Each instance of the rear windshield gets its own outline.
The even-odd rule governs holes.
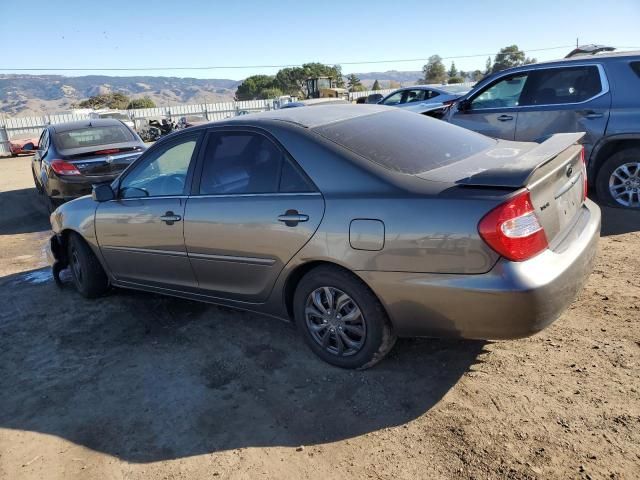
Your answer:
[[[79,148],[134,141],[134,137],[127,127],[123,125],[109,125],[111,126],[90,127],[56,133],[55,136],[55,142],[58,148],[65,150]]]
[[[336,143],[388,169],[407,174],[420,174],[452,163],[487,149],[495,144],[496,140],[474,132],[437,120],[419,114],[406,112],[389,106],[389,111],[355,118],[315,128],[315,132]]]

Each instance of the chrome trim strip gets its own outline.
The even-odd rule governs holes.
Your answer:
[[[323,195],[319,192],[303,192],[295,193],[275,192],[273,193],[248,193],[226,194],[204,194],[192,195],[188,198],[218,198],[241,197],[265,197],[276,196],[280,197],[303,196],[319,196]]]
[[[477,113],[508,110],[519,109],[525,109],[545,107],[571,106],[576,105],[580,105],[594,100],[608,93],[610,89],[608,80],[603,67],[601,64],[586,63],[588,64],[583,64],[561,65],[544,68],[534,68],[523,70],[513,71],[497,77],[489,85],[495,85],[503,78],[512,75],[522,73],[526,73],[543,70],[574,67],[591,66],[597,67],[599,72],[602,89],[599,93],[587,99],[580,102],[570,103],[544,104],[536,105],[530,105],[507,107],[486,108],[474,110],[472,109],[465,113]],[[471,97],[471,101],[482,93],[480,90],[479,93],[475,94]]]
[[[130,153],[125,153],[117,155],[110,155],[83,160],[84,159],[77,159],[69,160],[69,162],[73,164],[84,163],[94,163],[105,162],[110,163],[106,160],[109,156],[113,160],[118,160],[126,158],[131,158],[134,160],[138,158],[143,152],[128,152]]]
[[[187,253],[182,251],[176,251],[144,248],[132,247],[108,246],[101,246],[102,249],[120,251],[124,251],[134,253],[152,254],[172,256],[185,257],[187,256]]]
[[[254,265],[267,266],[271,266],[276,263],[275,259],[253,257],[249,257],[225,255],[204,254],[198,253],[188,253],[188,256],[191,258],[207,260],[219,261],[235,263],[241,263]]]

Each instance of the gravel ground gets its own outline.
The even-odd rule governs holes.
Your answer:
[[[411,479],[488,478],[539,479],[598,478],[631,479],[640,477],[640,214],[606,209],[598,265],[573,306],[552,326],[534,337],[518,341],[486,342],[423,340],[400,340],[389,358],[365,373],[333,369],[313,357],[289,324],[233,310],[148,294],[116,291],[96,301],[85,301],[68,285],[60,291],[53,283],[41,249],[49,234],[47,217],[32,185],[28,158],[0,159],[0,478],[25,479],[332,478]]]

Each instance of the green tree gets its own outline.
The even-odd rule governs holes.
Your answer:
[[[448,84],[457,84],[465,82],[463,81],[465,80],[461,77],[459,76],[455,76],[453,77],[449,77],[447,81]]]
[[[283,93],[279,88],[275,87],[270,87],[264,89],[260,91],[258,95],[259,99],[270,99],[278,97],[284,94]]]
[[[471,73],[471,77],[472,81],[477,82],[481,80],[484,76],[485,74],[480,70],[475,70]]]
[[[484,75],[491,73],[492,69],[492,61],[491,57],[488,57],[486,61]]]
[[[266,75],[255,75],[246,78],[238,87],[236,91],[235,97],[237,101],[258,99],[261,98],[261,92],[266,89],[277,88],[275,80],[275,77]]]
[[[519,49],[517,45],[511,45],[501,49],[499,53],[495,56],[495,60],[491,70],[492,74],[505,69],[536,62],[536,58],[530,58],[526,57],[524,52]]]
[[[278,71],[275,77],[275,83],[280,90],[287,95],[296,96],[301,96],[304,88],[305,88],[305,82],[306,78],[304,70],[299,67],[287,67]]]
[[[452,60],[451,67],[448,72],[447,71],[449,77],[457,77],[458,75],[458,71],[455,65],[455,61],[454,63]]]
[[[428,62],[423,68],[424,79],[424,83],[430,84],[433,83],[443,83],[446,79],[447,73],[444,65],[440,56],[434,55],[428,58]]]
[[[347,76],[347,84],[350,92],[358,91],[362,91],[363,90],[363,86],[360,80],[356,75],[352,73]]]
[[[83,101],[78,104],[79,108],[85,108],[100,109],[104,108],[115,109],[126,109],[130,102],[130,98],[120,92],[115,92],[111,93],[93,96]]]
[[[373,84],[372,89],[374,91],[381,90],[380,84],[379,83],[377,79],[376,79]]]
[[[142,98],[133,99],[128,103],[127,109],[155,108],[157,106],[150,97],[146,96]]]

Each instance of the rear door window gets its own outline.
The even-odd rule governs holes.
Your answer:
[[[204,162],[199,191],[200,195],[233,194],[258,194],[284,192],[308,192],[314,190],[313,186],[279,147],[266,136],[251,132],[224,132],[210,135],[204,157]]]
[[[594,97],[603,90],[598,67],[594,66],[575,66],[531,71],[521,97],[521,105],[546,105],[580,103]]]

